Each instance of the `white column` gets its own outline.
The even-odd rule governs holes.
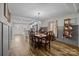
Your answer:
[[[79,46],[79,14],[77,18],[78,30],[78,48]]]

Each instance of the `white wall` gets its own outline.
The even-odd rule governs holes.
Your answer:
[[[79,46],[79,13],[78,16],[78,23],[77,21],[78,25],[78,48]]]
[[[12,16],[12,23],[13,23],[12,27],[12,31],[13,35],[12,33],[13,36],[17,34],[21,34],[25,35],[25,33],[26,35],[25,30],[29,30],[30,26],[28,25],[35,20],[34,19],[28,18],[17,16]]]
[[[8,37],[9,39],[8,32],[8,26],[7,25],[3,25],[3,54],[4,56],[8,56],[8,50],[9,44],[8,46],[9,42],[9,40]]]
[[[5,29],[2,30],[4,30],[3,33],[4,34],[3,37],[3,55],[8,55],[8,43],[9,45],[8,40],[8,35],[5,33],[8,33],[8,31],[6,27]],[[0,22],[2,22],[2,23],[7,25],[5,26],[11,26],[12,23],[8,23],[6,18],[4,16],[4,3],[0,3]],[[1,52],[0,51],[0,53],[1,53]]]
[[[30,27],[29,26],[30,23],[36,19],[29,18],[25,17],[27,18],[18,16],[12,16],[13,29],[12,30],[13,35],[18,34],[24,34],[24,28],[26,28],[26,30],[29,30]],[[73,19],[72,20],[72,23],[76,24],[74,25],[78,24],[76,20],[74,19],[78,17],[78,14],[72,14],[70,15],[64,16],[56,18],[48,19],[50,20],[41,20],[42,23],[42,27],[47,27],[49,22],[49,21],[58,20],[58,26],[64,26],[64,19],[69,18]]]
[[[72,20],[72,23],[75,25],[79,24],[78,23],[76,19],[78,18],[78,14],[72,14],[64,16],[60,17],[57,17],[45,20],[42,21],[42,26],[46,26],[44,27],[48,26],[48,22],[51,21],[58,20],[58,26],[64,26],[64,19],[69,18],[73,19]]]
[[[24,35],[25,34],[24,31],[26,28],[28,30],[27,26],[29,25],[25,24],[20,24],[16,23],[18,24],[14,24],[12,30],[13,28],[13,35],[18,34],[23,34]]]
[[[0,57],[2,54],[2,31],[1,33],[2,30],[2,26],[1,28],[2,24],[0,22]]]
[[[8,23],[6,18],[4,16],[4,3],[0,3],[0,21],[8,25],[11,25],[11,23]]]

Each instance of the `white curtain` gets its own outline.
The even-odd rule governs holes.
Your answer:
[[[57,20],[53,21],[50,21],[48,25],[48,31],[53,31],[53,32],[57,38],[57,25],[58,27],[57,22],[58,24]]]

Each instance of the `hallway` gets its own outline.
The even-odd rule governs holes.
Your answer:
[[[0,19],[0,56],[52,56],[50,55],[55,56],[79,56],[79,10],[78,12],[79,8],[79,3],[54,3],[56,4],[52,3],[0,3],[0,16],[1,14]],[[39,49],[37,48],[38,46],[39,48]],[[47,50],[44,49],[47,48]],[[9,54],[8,52],[9,50]]]

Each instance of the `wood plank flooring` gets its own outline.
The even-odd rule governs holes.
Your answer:
[[[52,41],[51,44],[51,49],[50,50],[48,49],[46,50],[43,48],[38,49],[31,46],[29,42],[29,38],[27,38],[21,35],[19,35],[15,36],[15,37],[12,41],[11,46],[10,44],[9,55],[12,56],[79,56],[79,48],[66,44],[63,43],[58,41]]]

